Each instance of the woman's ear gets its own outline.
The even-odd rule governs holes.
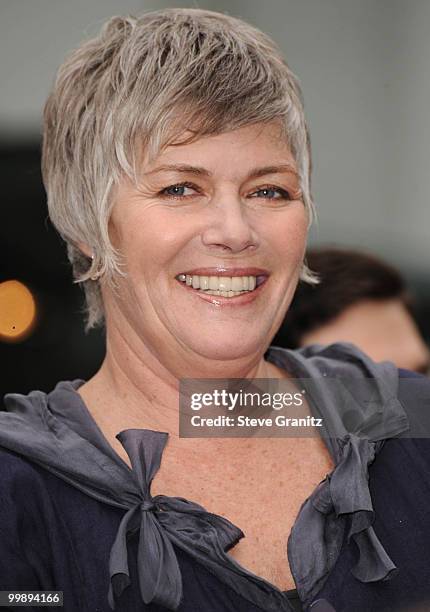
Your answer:
[[[89,258],[91,259],[93,255],[93,251],[92,250],[87,244],[82,242],[78,242],[77,245],[77,246],[81,252]]]

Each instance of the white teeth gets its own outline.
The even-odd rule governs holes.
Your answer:
[[[175,278],[196,290],[204,291],[210,295],[220,295],[224,297],[233,297],[244,292],[253,291],[256,287],[256,276],[235,276],[231,277],[217,276],[205,276],[180,274]]]
[[[200,289],[203,290],[208,290],[209,288],[209,277],[205,276],[201,276],[199,277],[200,285]]]
[[[229,277],[220,277],[218,281],[219,286],[219,290],[227,292],[231,290],[232,279]]]
[[[219,282],[217,277],[216,276],[212,276],[210,277],[209,278],[209,289],[212,290],[218,290],[219,288]]]
[[[241,291],[243,288],[243,277],[232,277],[232,281],[231,288],[232,291]]]
[[[244,292],[238,291],[226,291],[212,290],[208,290],[203,293],[210,295],[226,297],[234,297],[242,294]]]
[[[193,275],[192,280],[192,287],[195,289],[199,289],[200,287],[200,281],[199,276],[197,276]]]

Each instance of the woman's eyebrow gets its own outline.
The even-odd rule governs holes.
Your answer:
[[[185,164],[166,164],[158,167],[148,172],[144,173],[146,175],[150,175],[166,171],[171,171],[195,174],[201,176],[209,177],[213,174],[208,170],[202,167]],[[290,163],[275,165],[261,167],[257,167],[251,170],[246,178],[257,178],[269,174],[288,173],[292,173],[298,176],[297,170],[294,165]]]

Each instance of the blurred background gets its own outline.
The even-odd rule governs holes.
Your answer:
[[[1,0],[0,7],[0,144],[2,193],[0,227],[0,396],[10,391],[27,392],[32,389],[50,390],[58,380],[90,377],[100,365],[104,350],[103,331],[84,332],[82,313],[83,292],[73,283],[63,245],[47,218],[46,200],[40,174],[41,111],[60,62],[82,40],[96,34],[105,19],[116,14],[133,14],[172,6],[209,8],[243,18],[270,34],[283,50],[288,62],[301,81],[313,147],[313,191],[320,219],[311,232],[311,245],[333,245],[366,248],[399,268],[418,301],[418,323],[427,342],[430,337],[430,278],[428,270],[430,233],[429,181],[430,125],[427,112],[430,107],[430,2],[423,0],[269,0],[262,2],[243,0],[185,2],[133,0]]]

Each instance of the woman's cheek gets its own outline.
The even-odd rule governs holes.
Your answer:
[[[304,210],[299,209],[285,215],[285,219],[274,219],[265,230],[265,236],[267,241],[281,253],[291,256],[295,254],[301,259],[305,251],[308,229],[307,217]]]

